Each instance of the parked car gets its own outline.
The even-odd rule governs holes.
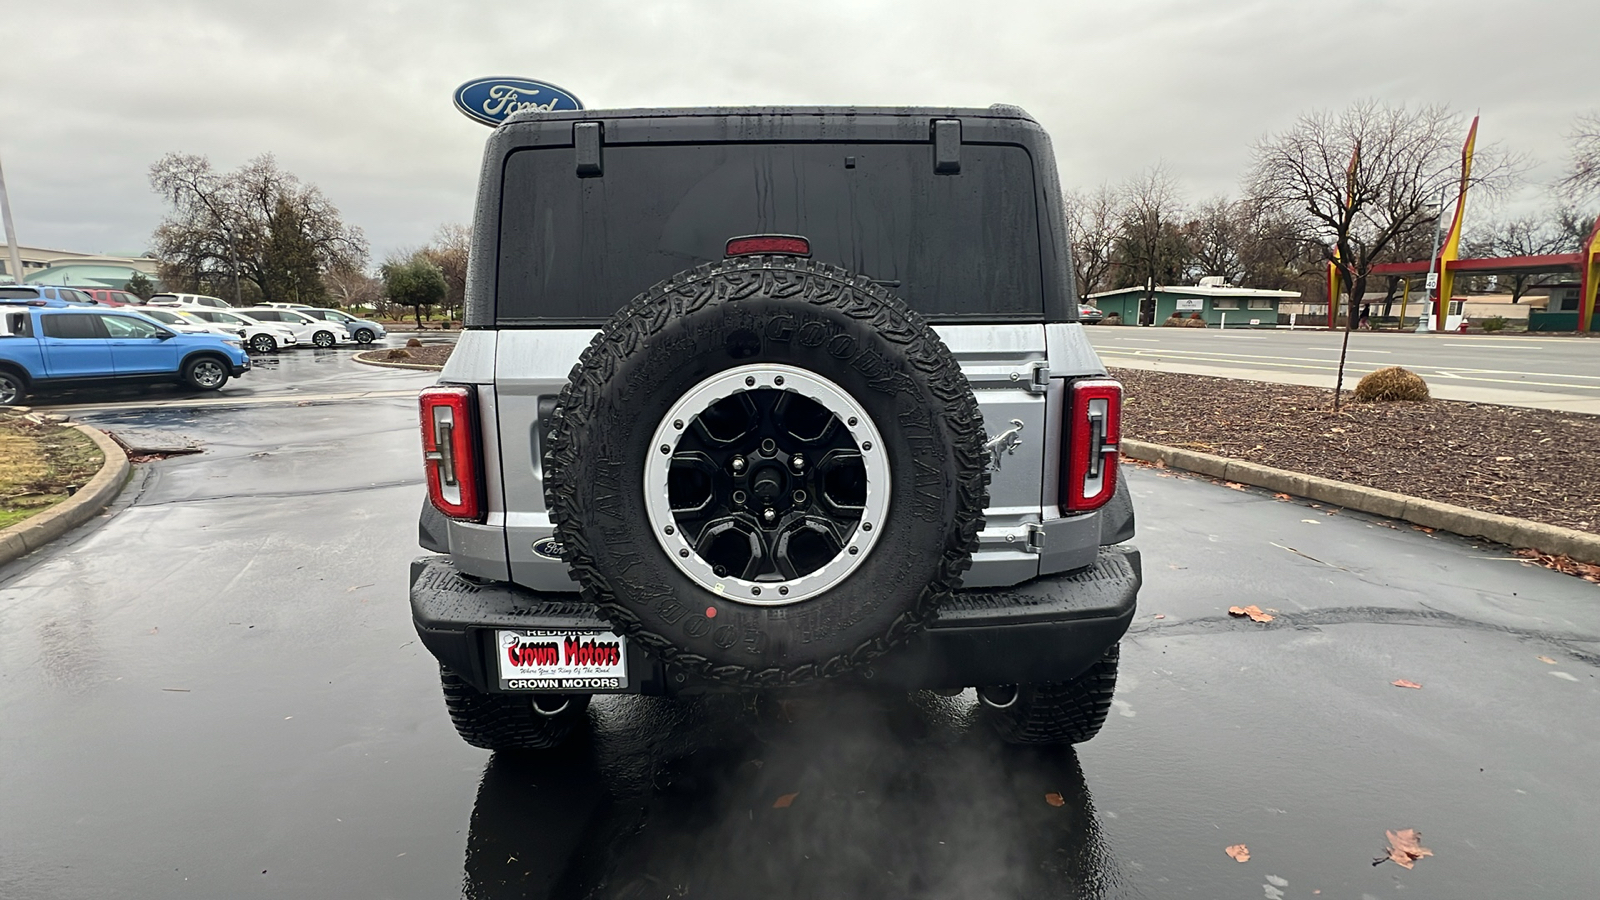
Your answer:
[[[326,349],[341,343],[350,343],[353,339],[347,329],[341,324],[314,318],[298,310],[278,307],[250,307],[239,311],[259,321],[280,323],[292,329],[300,343]]]
[[[1099,324],[1104,317],[1104,313],[1098,307],[1081,302],[1078,306],[1079,321],[1084,324]]]
[[[295,311],[311,317],[343,325],[355,341],[360,344],[370,344],[377,340],[386,336],[386,328],[377,322],[358,318],[339,310],[307,307],[292,307]]]
[[[222,325],[193,317],[180,308],[136,306],[124,308],[139,313],[180,333],[207,333],[242,339],[246,338],[243,327]]]
[[[467,327],[437,382],[419,395],[424,480],[418,541],[433,554],[410,563],[410,606],[420,642],[437,660],[447,710],[465,742],[494,750],[549,750],[582,728],[592,695],[779,691],[832,679],[894,690],[976,690],[981,716],[1005,741],[1027,744],[1075,744],[1094,737],[1112,707],[1121,639],[1133,618],[1142,575],[1131,500],[1118,468],[1121,394],[1077,319],[1054,154],[1044,129],[1018,107],[982,108],[741,108],[555,113],[516,116],[489,134],[481,174],[473,246],[499,249],[478,258],[465,303]]]
[[[246,346],[257,353],[270,353],[284,347],[295,347],[299,342],[294,330],[285,323],[260,321],[236,310],[221,310],[204,307],[187,307],[182,310],[186,315],[205,321],[227,326],[237,326],[244,329]]]
[[[84,289],[98,305],[110,307],[133,306],[143,305],[143,301],[136,295],[126,291],[107,289]]]
[[[0,306],[0,313],[8,322],[0,332],[0,406],[17,404],[40,388],[80,383],[174,381],[202,390],[218,390],[229,378],[244,375],[252,367],[239,339],[209,334],[182,334],[133,311],[45,307],[13,303]]]
[[[226,309],[232,308],[230,304],[223,300],[212,296],[184,293],[159,293],[154,295],[146,301],[146,305],[161,306],[199,306]]]
[[[43,305],[49,307],[84,306],[97,306],[95,299],[87,293],[78,289],[55,286],[0,284],[0,300],[21,301],[42,301]]]

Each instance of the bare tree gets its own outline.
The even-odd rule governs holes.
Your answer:
[[[1184,207],[1181,191],[1175,178],[1162,162],[1129,179],[1121,188],[1114,262],[1119,269],[1118,278],[1124,285],[1145,287],[1145,302],[1153,302],[1153,290],[1156,285],[1178,283],[1188,271],[1191,262],[1188,240],[1182,229]]]
[[[1067,192],[1065,199],[1072,247],[1075,279],[1080,300],[1109,287],[1108,279],[1112,269],[1118,222],[1120,214],[1118,193],[1110,185],[1103,183],[1090,192]]]
[[[438,267],[445,279],[447,289],[442,305],[454,315],[463,305],[471,239],[471,229],[459,224],[447,224],[439,227],[432,241],[420,251],[421,255]]]
[[[152,242],[162,280],[175,289],[211,291],[240,300],[248,285],[253,299],[319,302],[326,295],[322,275],[338,266],[360,268],[365,264],[368,246],[360,229],[345,225],[336,207],[316,187],[279,168],[270,153],[260,156],[233,172],[219,174],[204,156],[172,153],[152,165],[149,176],[152,189],[169,203],[170,213],[154,233]]]
[[[1266,208],[1275,210],[1293,222],[1300,239],[1319,249],[1324,260],[1333,263],[1350,292],[1353,307],[1364,294],[1371,270],[1400,244],[1430,229],[1436,212],[1428,206],[1459,182],[1461,174],[1459,149],[1464,130],[1462,117],[1443,106],[1428,105],[1412,109],[1367,99],[1337,113],[1318,111],[1305,114],[1288,130],[1259,140],[1254,149],[1254,162],[1246,181],[1248,194]],[[1477,153],[1470,178],[1480,192],[1496,190],[1509,180],[1516,167],[1512,159],[1491,150]],[[1348,314],[1335,388],[1334,411],[1339,407],[1349,335],[1357,320],[1354,308]]]
[[[1473,256],[1507,257],[1532,256],[1576,252],[1584,238],[1562,227],[1562,210],[1541,215],[1491,221],[1469,235],[1465,242]],[[1550,274],[1513,273],[1498,276],[1498,283],[1509,286],[1513,304],[1518,303],[1530,288],[1548,284],[1558,276]]]
[[[1588,113],[1577,118],[1569,136],[1571,157],[1568,171],[1558,186],[1575,201],[1584,201],[1600,196],[1600,113]]]
[[[1248,225],[1240,202],[1221,197],[1217,197],[1200,206],[1190,227],[1194,274],[1201,276],[1219,276],[1231,283],[1243,282],[1245,274],[1243,250],[1247,243]]]
[[[376,307],[377,303],[383,299],[383,284],[380,280],[369,275],[361,269],[347,265],[340,265],[326,272],[323,277],[329,297],[340,306],[345,308],[364,307]]]

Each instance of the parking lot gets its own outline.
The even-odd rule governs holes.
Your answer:
[[[445,717],[433,658],[416,642],[406,603],[406,566],[417,550],[415,516],[423,495],[412,393],[432,375],[355,366],[347,350],[288,354],[205,402],[75,394],[76,416],[98,427],[197,444],[205,452],[142,464],[117,504],[92,524],[0,572],[0,897],[751,897],[1584,896],[1600,878],[1591,837],[1600,826],[1599,607],[1593,585],[1518,563],[1496,548],[1148,469],[1130,469],[1147,577],[1112,716],[1100,737],[1072,752],[1009,749],[970,725],[972,699],[838,693],[754,705],[613,698],[593,705],[591,737],[554,756],[494,755],[463,745]],[[1417,828],[1434,854],[1411,871],[1373,863],[1389,829]],[[1264,625],[1226,615],[1229,604],[1257,604],[1278,616]],[[1243,843],[1252,859],[1237,864],[1223,848]]]

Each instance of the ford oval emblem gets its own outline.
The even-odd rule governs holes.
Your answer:
[[[580,110],[584,108],[581,102],[569,92],[548,83],[513,77],[478,78],[464,84],[455,90],[454,101],[458,109],[470,118],[491,126],[496,126],[513,114],[526,111],[557,111]]]
[[[561,560],[563,549],[561,543],[552,537],[547,537],[532,543],[532,550],[537,556],[553,560]]]

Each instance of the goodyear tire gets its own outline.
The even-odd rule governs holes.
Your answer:
[[[1023,685],[1016,687],[1012,702],[1003,708],[982,707],[982,714],[997,734],[1008,743],[1030,745],[1054,745],[1083,743],[1095,737],[1103,725],[1111,707],[1116,684],[1120,645],[1112,645],[1090,669],[1072,681],[1063,683]]]
[[[547,501],[568,566],[584,592],[631,641],[680,670],[719,682],[753,687],[794,684],[862,668],[921,630],[970,564],[987,499],[983,425],[975,399],[955,359],[927,324],[901,301],[863,277],[801,258],[750,257],[699,266],[650,288],[610,320],[583,354],[561,395],[550,442]]]
[[[461,738],[472,746],[492,750],[543,750],[558,747],[584,722],[590,695],[568,695],[556,698],[506,694],[488,694],[481,692],[441,665],[440,671],[441,683],[448,712]],[[545,705],[547,712],[541,712],[535,705],[536,699]],[[566,705],[556,710],[563,701]]]

